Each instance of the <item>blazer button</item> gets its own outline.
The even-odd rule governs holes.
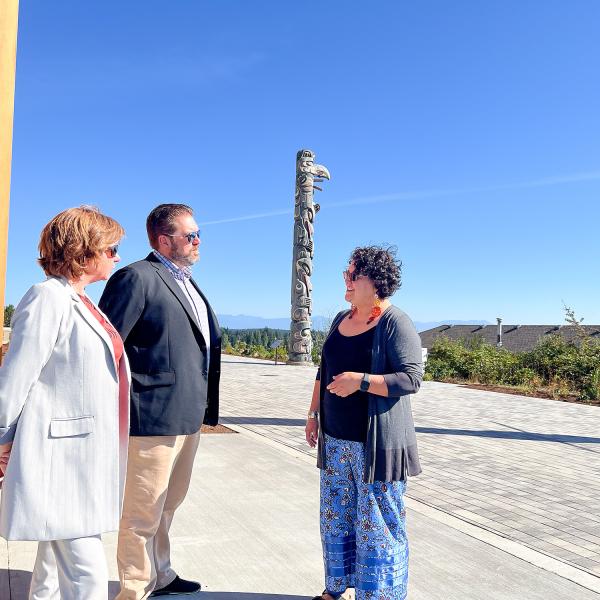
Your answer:
[[[204,371],[202,373],[204,377],[207,377],[208,374],[206,370],[202,370]]]

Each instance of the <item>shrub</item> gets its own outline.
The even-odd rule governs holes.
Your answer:
[[[540,387],[546,387],[548,392],[555,398],[577,394],[580,399],[588,401],[600,401],[600,342],[587,338],[579,341],[579,345],[565,341],[560,335],[551,335],[540,341],[531,352],[515,353],[491,345],[482,340],[477,340],[468,344],[463,341],[453,341],[441,335],[429,351],[424,379],[446,381],[464,380],[486,384],[514,385],[522,387],[531,392]]]
[[[557,399],[563,397],[569,396],[571,391],[567,382],[559,377],[553,377],[551,381],[549,381],[547,388],[548,391],[552,397],[552,398]]]
[[[233,346],[229,343],[223,347],[223,353],[231,355],[242,356],[267,360],[275,360],[275,349],[267,348],[260,344],[248,344],[241,340],[237,340]],[[278,362],[284,362],[288,360],[287,350],[284,346],[280,346],[277,350],[277,358]]]
[[[468,371],[465,364],[468,351],[462,342],[453,341],[444,336],[440,336],[435,341],[428,353],[426,368],[426,372],[434,379],[443,381],[450,379],[464,379],[468,378]]]
[[[587,400],[600,400],[600,367],[596,367],[591,374],[586,377],[583,382],[583,388],[580,395],[582,399]]]
[[[520,362],[517,355],[501,348],[499,349],[484,342],[476,349],[469,352],[466,358],[466,365],[469,375],[469,379],[473,381],[488,384],[508,383],[514,381],[514,375],[520,366]]]
[[[528,367],[519,367],[514,373],[512,384],[525,387],[532,390],[538,387],[542,384],[542,380],[538,374],[532,369]]]
[[[576,357],[577,351],[576,347],[567,343],[560,335],[551,335],[538,342],[534,349],[530,352],[523,353],[523,359],[524,365],[532,369],[541,376],[544,381],[549,382],[556,377],[572,375],[577,368],[577,361]]]

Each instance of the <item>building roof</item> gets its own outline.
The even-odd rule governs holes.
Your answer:
[[[575,325],[502,325],[502,347],[513,352],[523,352],[532,350],[540,340],[550,335],[559,335],[569,342],[577,342],[577,333]],[[497,344],[498,325],[442,325],[425,331],[420,332],[422,347],[430,350],[436,338],[443,336],[455,341],[463,340],[468,342],[477,339],[482,339],[492,345]],[[591,339],[600,341],[600,325],[588,325],[582,326]]]

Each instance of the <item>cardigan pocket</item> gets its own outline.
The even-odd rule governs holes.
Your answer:
[[[81,436],[91,434],[94,428],[94,416],[80,416],[82,417],[68,418],[62,418],[52,419],[50,423],[50,438],[59,438]]]

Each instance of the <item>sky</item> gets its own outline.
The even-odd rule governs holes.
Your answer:
[[[217,313],[278,317],[289,316],[296,151],[309,147],[332,174],[315,200],[322,206],[315,223],[313,314],[329,316],[345,306],[342,274],[353,248],[373,243],[395,245],[403,265],[403,285],[392,300],[416,321],[479,320],[517,324],[561,324],[566,303],[587,324],[600,324],[600,285],[597,232],[600,221],[600,39],[597,34],[600,4],[594,0],[421,1],[315,2],[201,0],[101,2],[29,0],[20,4],[6,303],[14,303],[44,275],[35,262],[40,230],[51,217],[68,207],[91,203],[119,221],[127,231],[120,250],[123,266],[148,254],[144,219],[155,205],[169,201],[191,204],[202,231],[201,258],[193,273]],[[87,291],[97,300],[104,286],[96,282]]]

